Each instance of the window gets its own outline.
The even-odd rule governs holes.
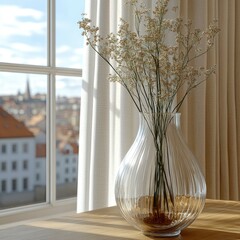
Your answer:
[[[28,162],[29,161],[25,160],[23,162],[23,170],[27,170],[28,168]]]
[[[65,166],[66,167],[65,172],[61,171],[62,175],[59,179],[64,179],[64,175],[69,173],[69,168],[71,163],[70,159],[74,158],[78,158],[78,143],[79,129],[80,103],[80,99],[77,93],[73,93],[73,85],[76,89],[80,89],[80,86],[78,86],[78,79],[75,77],[68,78],[68,86],[65,86],[65,89],[62,89],[63,82],[67,80],[61,77],[57,77],[56,80],[56,124],[57,150],[60,155],[56,164],[58,169],[61,169],[60,165]],[[62,188],[57,186],[56,192],[57,194],[57,199],[66,198],[70,196],[76,196],[77,190],[76,185],[73,184],[73,187],[69,187],[65,195],[62,191]],[[70,144],[65,143],[66,135],[69,136]],[[74,97],[68,95],[67,97],[67,92],[72,92]],[[76,151],[69,151],[70,147],[69,148],[69,144]],[[65,183],[57,179],[60,185]],[[67,90],[65,94],[62,92]]]
[[[1,153],[5,154],[6,152],[7,154],[7,147],[4,143],[1,147]]]
[[[12,153],[17,153],[17,144],[13,144],[12,147]]]
[[[24,178],[23,181],[23,190],[28,190],[28,178]]]
[[[7,170],[7,163],[6,162],[2,162],[1,165],[1,171],[3,172]]]
[[[29,144],[25,143],[23,145],[23,153],[28,153],[28,145]]]
[[[13,193],[15,191],[17,191],[17,179],[12,179],[12,189]]]
[[[17,170],[17,161],[13,161],[12,164],[12,170],[15,171]]]
[[[57,0],[56,3],[56,63],[57,67],[64,67],[75,68],[80,69],[83,61],[81,57],[82,48],[79,47],[83,45],[83,38],[80,36],[77,24],[81,17],[81,15],[84,11],[84,0],[78,1],[80,0],[65,1],[67,0]],[[71,88],[74,91],[78,91],[78,89]]]
[[[40,174],[38,172],[36,175],[36,181],[39,181],[40,179]]]
[[[3,193],[7,191],[7,185],[6,180],[2,180],[1,183],[1,192]]]
[[[64,160],[63,144],[77,144],[79,129],[82,65],[82,58],[83,38],[77,24],[81,17],[81,13],[84,12],[84,1],[72,0],[73,1],[57,0],[27,1],[9,0],[0,2],[0,28],[4,33],[4,37],[0,37],[0,109],[1,113],[14,120],[15,136],[9,139],[7,128],[14,130],[9,121],[0,127],[0,132],[4,127],[5,138],[0,138],[0,153],[8,158],[3,160],[11,164],[8,172],[9,182],[9,190],[18,191],[19,197],[8,195],[10,205],[0,203],[0,210],[13,206],[19,206],[41,202],[54,203],[56,199],[76,196],[76,189],[69,195],[63,186],[64,182],[64,169],[60,169],[59,181],[56,180],[55,170],[52,163],[57,163],[56,158],[60,157],[60,161]],[[19,191],[27,189],[31,193],[32,199],[24,201],[24,195]],[[19,179],[19,183],[14,175],[16,168],[20,177],[23,170],[25,180]],[[0,165],[2,171],[7,171],[6,163]],[[39,194],[35,195],[35,191],[43,194],[38,200]],[[66,136],[70,136],[69,143],[66,143]],[[36,174],[41,176],[38,181]],[[9,11],[11,15],[11,22],[9,18]],[[13,164],[12,159],[17,162]],[[53,192],[58,193],[53,196]],[[33,174],[36,169],[37,173]]]

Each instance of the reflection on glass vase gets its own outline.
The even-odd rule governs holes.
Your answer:
[[[149,115],[140,114],[140,121],[138,133],[133,144],[127,153],[121,164],[116,178],[115,189],[115,196],[117,204],[126,220],[146,235],[150,236],[167,237],[179,235],[181,231],[192,223],[200,213],[204,207],[206,194],[206,187],[205,180],[198,165],[197,161],[189,149],[182,136],[180,126],[180,113],[159,114]]]

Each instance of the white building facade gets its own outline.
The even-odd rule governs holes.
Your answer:
[[[35,161],[35,141],[33,136],[28,138],[18,138],[0,139],[0,193],[8,193],[29,191],[33,191],[35,182],[34,183]]]
[[[42,132],[36,137],[22,122],[17,120],[10,114],[0,107],[0,209],[7,207],[18,206],[22,204],[29,204],[37,202],[46,202],[46,174],[47,170],[46,141],[46,136]],[[79,145],[62,141],[57,144],[56,165],[56,175],[57,193],[59,198],[64,198],[70,196],[74,196],[76,193],[77,173],[78,153],[78,146]]]

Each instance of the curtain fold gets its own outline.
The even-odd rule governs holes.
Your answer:
[[[216,63],[216,75],[207,80],[201,87],[196,89],[190,94],[182,109],[184,125],[183,129],[190,147],[199,160],[206,177],[207,187],[207,197],[212,198],[221,199],[240,200],[240,146],[239,135],[240,122],[239,113],[240,109],[239,98],[240,91],[239,84],[240,79],[239,62],[240,55],[239,48],[240,27],[239,8],[239,1],[235,0],[228,1],[224,0],[205,0],[201,1],[193,0],[180,1],[181,10],[180,15],[185,18],[192,18],[195,26],[207,26],[214,18],[218,19],[221,31],[216,42],[216,47],[207,54],[203,62],[199,62],[207,67]]]
[[[221,31],[216,42],[216,47],[201,59],[197,59],[193,64],[202,65],[208,67],[216,63],[216,74],[197,88],[188,96],[181,109],[182,117],[182,130],[192,151],[199,161],[206,178],[208,198],[240,200],[240,61],[240,15],[240,0],[172,0],[172,6],[178,1],[180,16],[186,20],[190,18],[197,28],[205,28],[214,18],[218,19]],[[86,47],[81,100],[80,138],[79,140],[80,150],[79,154],[78,191],[77,211],[79,212],[104,207],[115,204],[114,195],[114,181],[119,164],[134,139],[138,125],[138,115],[125,90],[115,83],[109,83],[107,78],[110,70],[107,64],[90,48]],[[125,5],[125,0],[90,0],[86,2],[86,15],[99,27],[102,35],[111,32],[116,32],[120,16],[133,23],[132,9]],[[145,1],[148,6],[150,1]]]
[[[90,47],[86,47],[84,56],[84,66],[81,99],[80,134],[79,144],[80,148],[79,153],[78,178],[77,211],[80,212],[108,206],[115,204],[114,193],[114,181],[120,162],[134,139],[136,131],[136,112],[132,103],[125,91],[119,84],[109,82],[107,78],[111,69]],[[86,11],[87,17],[91,19],[94,25],[99,26],[100,30],[100,35],[104,36],[110,32],[116,32],[120,16],[131,20],[131,10],[124,5],[124,1],[98,0],[86,1]]]
[[[78,211],[83,211],[100,206],[105,203],[108,196],[108,176],[107,171],[109,167],[108,162],[95,160],[99,156],[108,159],[108,149],[109,127],[108,129],[109,122],[108,118],[109,114],[108,110],[109,86],[105,80],[109,70],[95,53],[86,48],[85,59],[85,63],[88,67],[84,69],[82,87],[81,97],[80,140],[79,144],[80,146],[78,174]],[[109,23],[105,17],[109,14],[109,6],[107,1],[92,0],[94,1],[88,1],[86,9],[90,19],[100,26],[104,26],[103,31],[108,32],[109,30]],[[98,205],[94,206],[94,198],[98,198]],[[96,181],[100,187],[97,188],[93,188]],[[90,79],[87,81],[84,79]],[[100,145],[98,141],[102,143]]]

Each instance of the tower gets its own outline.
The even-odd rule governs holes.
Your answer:
[[[31,100],[31,95],[29,81],[29,77],[27,77],[26,84],[26,89],[24,95],[24,99],[27,100]]]

